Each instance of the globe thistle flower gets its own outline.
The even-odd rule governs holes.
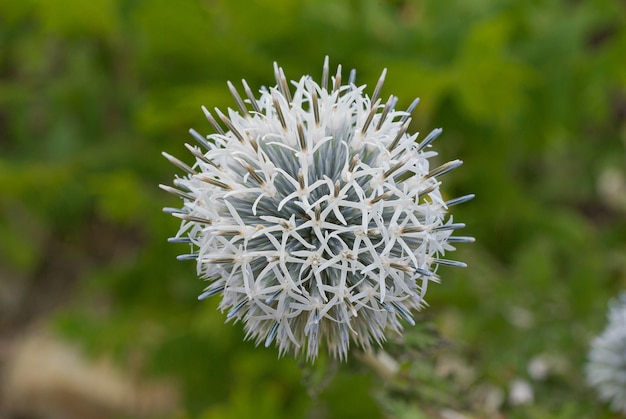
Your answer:
[[[196,260],[198,275],[210,283],[199,299],[221,294],[220,310],[227,312],[226,319],[244,322],[246,337],[269,346],[275,341],[280,354],[306,352],[307,359],[315,359],[322,344],[333,356],[344,360],[351,343],[365,349],[383,342],[387,333],[402,331],[402,321],[415,325],[411,311],[423,308],[428,284],[439,280],[435,270],[441,265],[465,267],[464,263],[442,258],[455,242],[472,242],[473,238],[452,236],[454,231],[465,226],[446,215],[450,206],[472,199],[473,194],[445,201],[440,192],[440,177],[462,164],[458,159],[433,168],[429,160],[437,154],[429,146],[442,130],[436,128],[421,141],[407,132],[416,100],[407,111],[395,111],[396,98],[391,95],[385,103],[379,98],[386,71],[382,74],[370,98],[356,83],[353,70],[347,84],[342,84],[341,65],[329,82],[329,65],[326,57],[320,85],[306,75],[290,87],[282,69],[274,64],[277,86],[260,90],[260,97],[255,96],[244,79],[245,99],[227,82],[238,109],[225,112],[215,109],[216,118],[206,108],[202,108],[215,133],[206,137],[189,130],[201,147],[185,144],[196,160],[191,167],[164,152],[165,157],[187,174],[174,180],[174,187],[160,186],[183,199],[182,209],[164,209],[183,221],[178,234],[169,241],[188,243],[192,251],[178,258]]]
[[[610,303],[608,313],[608,323],[603,332],[592,341],[586,368],[586,376],[588,384],[596,389],[600,399],[609,402],[613,410],[626,413],[626,293],[622,293],[620,298]]]

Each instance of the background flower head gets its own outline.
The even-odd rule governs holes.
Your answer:
[[[611,409],[626,413],[626,293],[622,293],[619,298],[611,302],[608,312],[608,323],[603,332],[592,341],[591,348],[588,355],[588,362],[586,366],[587,382],[597,390],[600,399],[611,403]]]
[[[439,265],[466,266],[460,262],[441,258],[457,242],[471,242],[473,238],[452,236],[454,231],[465,226],[448,216],[448,207],[473,198],[473,194],[446,201],[440,192],[441,176],[461,165],[458,159],[432,168],[431,159],[437,154],[429,147],[442,131],[437,128],[418,142],[418,134],[409,134],[410,113],[418,103],[416,99],[407,111],[396,111],[394,95],[383,101],[380,95],[386,71],[382,74],[371,96],[355,83],[355,71],[351,72],[347,83],[342,84],[341,65],[331,78],[326,58],[320,84],[307,75],[289,85],[282,69],[275,65],[276,87],[261,90],[258,99],[244,80],[245,101],[229,81],[228,85],[238,109],[214,114],[203,108],[216,133],[205,137],[191,130],[201,147],[186,145],[196,159],[192,167],[165,153],[165,157],[187,173],[174,181],[175,187],[161,186],[184,200],[182,209],[165,209],[183,220],[174,242],[190,243],[191,252],[179,258],[196,260],[198,274],[210,282],[200,299],[221,294],[220,307],[228,319],[243,320],[248,337],[268,346],[275,342],[281,353],[306,351],[307,358],[315,358],[322,343],[334,357],[345,358],[351,342],[365,349],[384,340],[387,333],[402,331],[402,321],[415,324],[410,311],[424,307],[428,283],[439,281],[436,271]]]

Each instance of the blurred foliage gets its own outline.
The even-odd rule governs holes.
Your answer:
[[[338,2],[327,0],[186,0],[175,3],[163,0],[19,1],[0,0],[0,261],[3,280],[12,281],[20,306],[36,310],[47,301],[71,292],[53,320],[64,335],[78,340],[93,353],[110,352],[125,366],[139,354],[141,374],[171,377],[179,384],[184,398],[176,418],[264,418],[433,417],[449,408],[482,418],[500,411],[508,417],[612,417],[585,386],[582,371],[589,339],[601,330],[607,300],[626,287],[626,65],[626,5],[615,0],[446,0],[371,0]],[[307,73],[319,78],[325,54],[336,64],[358,69],[357,81],[371,86],[384,66],[389,70],[383,94],[398,94],[400,109],[421,96],[412,129],[422,132],[442,125],[445,135],[435,144],[443,159],[462,158],[465,167],[446,177],[445,190],[452,196],[475,192],[476,200],[453,211],[478,243],[461,247],[458,258],[469,263],[467,270],[442,269],[443,284],[430,287],[428,315],[440,333],[429,351],[419,347],[434,332],[408,328],[407,343],[385,347],[400,363],[402,374],[384,381],[356,358],[341,366],[324,359],[313,367],[242,340],[241,326],[224,325],[216,301],[196,302],[203,285],[195,276],[194,264],[175,261],[180,249],[164,240],[178,229],[176,221],[159,210],[177,203],[157,189],[157,183],[169,183],[175,171],[159,153],[163,150],[182,158],[189,127],[210,133],[199,106],[226,108],[234,104],[224,82],[244,78],[255,88],[272,83],[272,61],[279,61],[290,79]],[[520,405],[506,401],[510,382],[519,377],[534,387],[534,402]],[[528,369],[532,358],[550,359],[548,377],[534,378]],[[3,308],[1,327],[18,327],[20,317]],[[485,401],[491,393],[495,411]]]

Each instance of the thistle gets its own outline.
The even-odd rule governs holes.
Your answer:
[[[618,300],[612,302],[609,307],[608,314],[608,323],[603,332],[592,341],[591,348],[588,355],[588,362],[586,366],[587,383],[597,390],[600,399],[611,403],[611,409],[626,413],[626,293],[623,293]]]
[[[182,209],[164,209],[182,220],[179,232],[169,241],[189,244],[191,252],[178,258],[196,260],[198,275],[210,283],[198,299],[221,295],[220,309],[227,312],[227,320],[243,321],[247,337],[269,346],[275,341],[280,354],[306,352],[307,359],[315,359],[322,344],[336,358],[345,359],[351,342],[364,349],[383,342],[388,333],[402,331],[402,321],[415,325],[411,311],[423,308],[428,284],[439,281],[436,268],[441,265],[464,267],[464,263],[442,258],[455,242],[472,242],[474,238],[451,236],[454,231],[465,226],[447,216],[449,207],[474,198],[468,195],[445,201],[440,192],[440,177],[461,165],[459,159],[431,168],[430,159],[437,154],[429,148],[443,130],[435,129],[421,141],[407,132],[417,100],[405,111],[395,111],[397,98],[391,95],[385,103],[379,98],[386,72],[382,73],[371,97],[364,93],[364,86],[355,86],[355,74],[352,70],[347,84],[342,84],[341,65],[329,82],[328,57],[324,62],[321,85],[305,75],[290,88],[282,68],[273,65],[277,86],[261,90],[258,99],[244,80],[245,99],[227,82],[238,109],[224,113],[215,108],[215,115],[202,108],[215,133],[205,137],[193,130],[189,131],[201,147],[184,144],[196,159],[192,167],[164,152],[166,158],[187,174],[174,180],[174,187],[160,186],[183,199]]]

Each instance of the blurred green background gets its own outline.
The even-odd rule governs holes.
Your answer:
[[[471,417],[550,418],[614,417],[584,384],[583,368],[590,339],[604,328],[606,303],[626,286],[626,3],[615,0],[566,1],[412,0],[347,1],[301,0],[187,0],[176,2],[161,0],[0,0],[0,378],[4,377],[0,414],[12,419],[60,417],[289,418]],[[196,297],[205,286],[195,275],[195,264],[174,259],[185,249],[165,242],[179,228],[176,219],[161,212],[161,206],[177,206],[179,201],[158,189],[157,183],[169,184],[178,170],[159,155],[164,150],[190,163],[188,128],[212,133],[199,107],[234,107],[225,81],[246,79],[254,90],[273,83],[272,61],[279,62],[290,80],[309,73],[319,80],[324,56],[329,54],[332,67],[357,68],[357,83],[372,87],[384,67],[389,70],[382,96],[399,95],[398,108],[406,108],[415,97],[421,97],[411,130],[424,132],[442,126],[445,134],[434,144],[443,161],[461,158],[465,166],[445,177],[444,190],[451,197],[475,192],[476,200],[453,209],[454,216],[478,242],[460,246],[453,258],[469,263],[467,270],[441,269],[442,284],[430,286],[425,310],[403,344],[392,342],[384,348],[401,367],[395,379],[382,377],[356,352],[342,365],[322,357],[314,367],[243,340],[241,325],[225,324],[215,299],[198,303]],[[52,341],[70,342],[87,364],[111,359],[125,385],[137,385],[128,404],[85,395],[82,403],[59,391],[39,398],[21,402],[15,370],[25,340],[43,330]],[[37,363],[60,365],[44,345],[35,345]],[[143,383],[166,383],[154,395]],[[67,403],[82,406],[78,416],[71,416]],[[33,365],[35,375],[51,377]]]

